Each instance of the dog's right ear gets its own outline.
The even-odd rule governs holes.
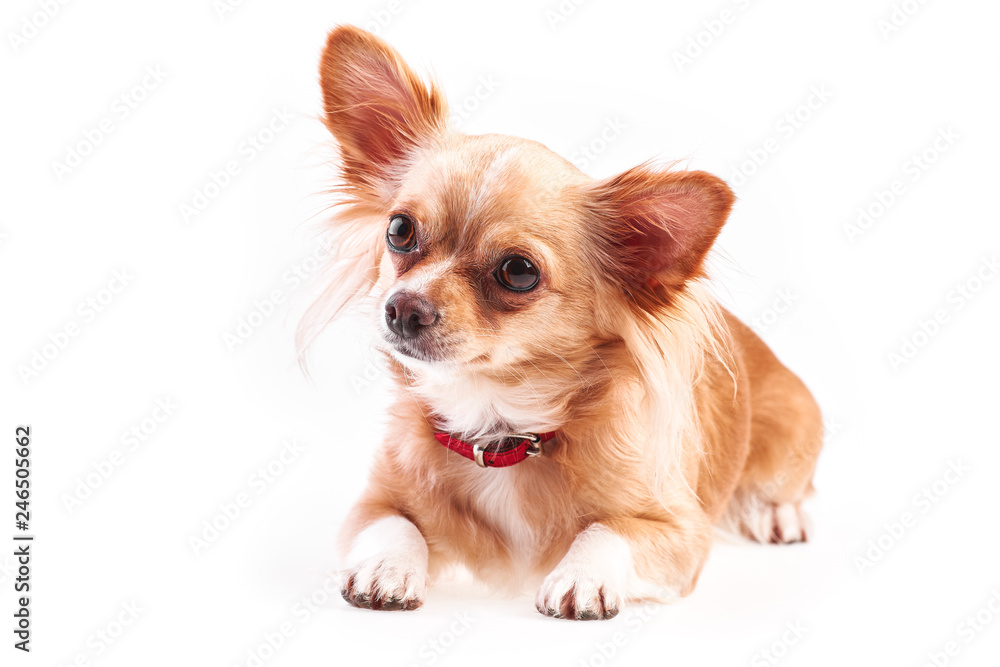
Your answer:
[[[356,185],[377,186],[392,178],[413,151],[439,135],[446,127],[448,119],[445,99],[432,85],[428,86],[412,72],[395,50],[378,37],[352,26],[340,26],[330,33],[321,59],[320,76],[325,108],[325,123],[340,145],[345,176]]]

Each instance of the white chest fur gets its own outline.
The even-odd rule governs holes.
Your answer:
[[[553,426],[553,416],[545,407],[549,402],[525,385],[512,388],[485,376],[467,373],[457,374],[428,368],[425,372],[419,373],[411,386],[428,404],[434,412],[444,423],[439,425],[450,432],[462,435],[468,440],[483,438],[489,440],[501,435],[519,432],[544,432]]]
[[[469,492],[474,506],[491,525],[503,535],[515,561],[529,561],[538,549],[537,536],[529,523],[525,520],[520,508],[526,500],[517,491],[514,478],[518,473],[516,466],[508,468],[497,468],[485,470],[477,468],[470,473],[476,476],[471,482]]]
[[[553,418],[544,407],[550,403],[524,386],[513,388],[485,376],[450,372],[429,365],[418,370],[410,386],[427,404],[441,422],[437,426],[468,441],[492,441],[499,437],[521,432],[544,432],[554,429]],[[507,468],[481,469],[462,459],[453,463],[469,467],[463,490],[476,510],[503,536],[516,562],[530,559],[539,551],[538,537],[522,513],[523,504],[531,501],[519,491],[518,478],[524,473],[517,467],[531,464],[526,462]]]

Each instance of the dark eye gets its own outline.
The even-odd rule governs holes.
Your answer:
[[[537,285],[539,278],[538,268],[529,259],[519,256],[513,255],[504,259],[494,274],[498,282],[505,287],[514,291],[529,291]]]
[[[411,219],[404,215],[395,215],[390,218],[386,239],[389,245],[392,249],[398,252],[410,252],[417,246],[415,227]]]

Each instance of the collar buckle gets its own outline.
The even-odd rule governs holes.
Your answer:
[[[541,445],[542,439],[539,434],[531,433],[520,433],[516,434],[510,434],[501,439],[500,442],[519,440],[525,442],[525,458],[532,458],[540,456],[542,453]],[[477,443],[472,446],[473,459],[477,465],[483,468],[489,467],[484,460],[484,447]]]
[[[483,455],[484,451],[482,445],[477,443],[473,445],[473,449],[474,461],[479,467],[486,468],[487,466],[483,459]]]
[[[507,437],[521,439],[527,441],[527,446],[525,455],[530,458],[536,457],[542,454],[541,444],[542,440],[540,434],[530,433],[524,433],[520,434],[512,434]]]

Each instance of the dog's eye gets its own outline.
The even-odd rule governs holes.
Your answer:
[[[513,255],[504,259],[494,274],[498,282],[505,287],[514,291],[528,291],[535,287],[539,280],[539,272],[537,268],[531,261],[524,257]]]
[[[390,219],[386,237],[389,245],[392,249],[398,252],[410,252],[417,246],[415,227],[412,221],[409,217],[400,214],[392,216]]]

